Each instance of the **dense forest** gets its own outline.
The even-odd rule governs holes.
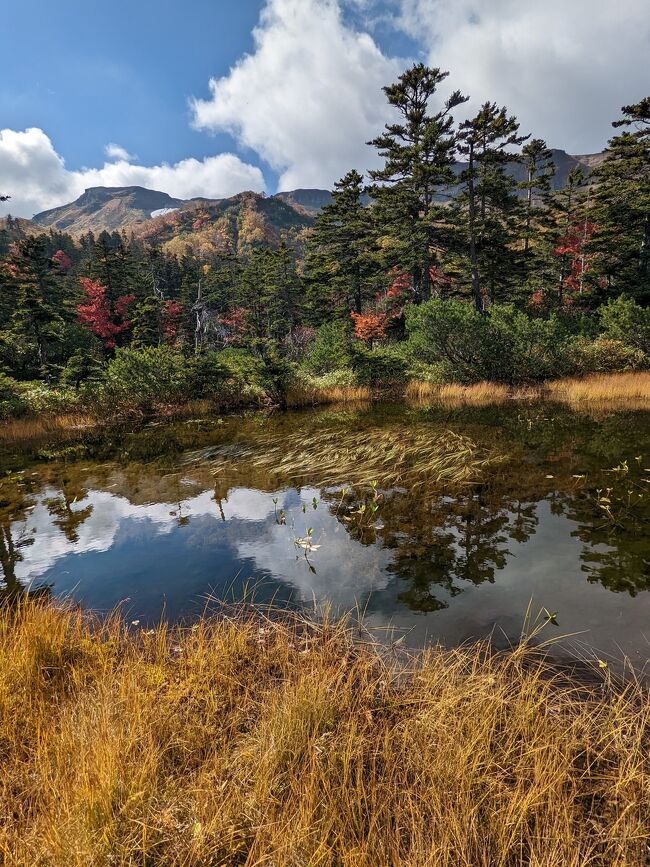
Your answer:
[[[89,405],[146,407],[204,397],[230,403],[260,400],[280,401],[290,382],[314,387],[368,385],[375,387],[417,379],[432,382],[490,380],[524,384],[561,375],[646,368],[650,359],[650,96],[623,108],[602,162],[589,174],[574,168],[563,188],[556,189],[552,153],[544,141],[527,134],[505,107],[486,102],[474,117],[459,122],[467,97],[455,91],[438,111],[436,93],[448,74],[418,63],[384,91],[396,117],[370,144],[384,163],[365,177],[353,168],[335,185],[331,202],[315,217],[268,232],[249,206],[232,215],[206,207],[159,216],[137,231],[88,233],[75,237],[56,230],[38,232],[9,217],[0,231],[0,411],[2,417]]]

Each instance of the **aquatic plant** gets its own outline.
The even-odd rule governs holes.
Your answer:
[[[461,486],[477,481],[486,467],[501,461],[503,456],[479,446],[467,436],[448,430],[437,430],[429,425],[400,423],[388,429],[381,427],[359,430],[333,428],[312,430],[307,438],[302,431],[291,432],[280,440],[275,434],[256,438],[255,442],[240,452],[240,459],[247,461],[254,469],[261,469],[284,479],[309,479],[313,484],[324,485],[350,484],[371,486],[373,481],[383,487],[402,485],[409,488],[445,484]],[[228,454],[214,460],[214,472],[221,471]]]

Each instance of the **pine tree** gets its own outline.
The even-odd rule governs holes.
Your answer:
[[[383,168],[369,172],[371,179],[377,182],[369,191],[375,201],[373,213],[385,270],[395,267],[412,276],[414,301],[419,302],[432,296],[431,270],[437,263],[447,229],[447,210],[441,201],[456,179],[453,170],[456,142],[451,111],[467,100],[457,91],[451,94],[440,111],[429,115],[429,102],[448,73],[427,67],[420,63],[405,72],[396,83],[384,88],[388,101],[401,116],[400,122],[387,124],[384,132],[370,143],[385,161]]]
[[[516,238],[517,218],[520,208],[515,181],[506,171],[506,167],[520,158],[511,149],[523,143],[529,137],[519,135],[519,125],[514,116],[509,116],[505,107],[497,108],[496,103],[483,104],[477,116],[460,124],[458,151],[466,157],[467,164],[460,175],[462,191],[454,206],[456,220],[465,238],[471,278],[471,291],[476,308],[482,312],[486,305],[486,295],[491,301],[498,300],[513,280],[519,276],[517,256],[512,246]]]
[[[11,357],[13,370],[23,376],[37,375],[48,375],[57,359],[57,349],[63,336],[67,311],[60,270],[50,256],[44,236],[32,236],[18,242],[16,251],[10,260],[9,279],[2,281],[2,291],[9,294],[13,311],[4,338],[6,349]]]
[[[625,127],[624,131],[609,141],[605,161],[595,172],[593,220],[596,226],[592,247],[597,254],[595,267],[606,283],[606,291],[618,294],[623,291],[633,295],[645,303],[650,302],[650,97],[646,97],[639,102],[622,108],[623,117],[612,124],[615,128]]]
[[[522,147],[522,158],[526,171],[526,180],[519,183],[519,189],[524,190],[526,195],[524,214],[523,247],[525,255],[529,254],[533,222],[540,209],[536,207],[536,200],[543,200],[550,190],[550,181],[555,173],[555,167],[551,150],[547,148],[546,142],[542,139],[534,138]]]
[[[310,288],[309,303],[311,318],[316,325],[331,318],[332,313],[347,317],[350,311],[361,312],[364,302],[372,293],[370,282],[375,269],[370,248],[371,213],[364,203],[363,176],[353,169],[336,183],[332,195],[332,202],[323,208],[317,218],[313,233],[308,241],[307,262]]]

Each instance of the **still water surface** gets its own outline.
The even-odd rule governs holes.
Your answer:
[[[40,444],[27,453],[5,451],[0,497],[0,592],[43,588],[57,596],[70,596],[94,610],[107,611],[122,603],[131,618],[145,624],[164,616],[174,619],[197,614],[209,595],[232,600],[252,592],[257,600],[311,607],[328,601],[337,610],[362,607],[368,627],[395,627],[412,646],[438,640],[449,646],[492,633],[497,645],[519,638],[527,611],[555,620],[545,627],[545,636],[578,634],[562,643],[584,654],[590,646],[601,656],[628,656],[643,666],[650,657],[650,413],[621,412],[591,417],[546,404],[470,410],[396,405],[317,410],[159,425],[66,447]]]

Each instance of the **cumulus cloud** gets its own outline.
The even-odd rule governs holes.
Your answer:
[[[193,99],[191,106],[196,128],[230,133],[244,145],[254,150],[280,174],[279,189],[315,186],[329,186],[350,168],[364,169],[371,164],[372,152],[364,143],[380,131],[388,117],[388,108],[380,87],[394,80],[404,66],[402,61],[385,56],[369,34],[353,30],[344,23],[337,0],[268,0],[262,12],[259,25],[253,32],[255,47],[253,53],[244,56],[225,77],[209,80],[210,99]]]
[[[231,196],[243,190],[263,191],[264,179],[259,168],[244,162],[233,153],[223,153],[200,160],[188,158],[171,165],[165,163],[154,166],[143,166],[131,163],[121,157],[100,167],[73,171],[66,169],[63,158],[57,153],[51,141],[44,131],[38,128],[31,128],[24,131],[0,130],[0,191],[11,196],[10,201],[0,204],[0,215],[10,213],[16,216],[31,217],[34,213],[69,202],[77,198],[86,188],[94,186],[120,186],[137,185],[164,191],[177,198],[189,198],[197,196],[216,198]]]
[[[104,153],[109,160],[121,160],[130,162],[136,158],[135,156],[130,154],[125,148],[118,144],[114,143],[110,143],[105,146]]]
[[[504,104],[520,119],[522,131],[545,137],[550,145],[578,154],[600,150],[612,134],[610,123],[619,115],[620,107],[647,95],[650,48],[650,23],[647,0],[546,0],[542,3],[537,0],[397,0],[393,5],[396,23],[422,46],[430,64],[450,70],[449,83],[472,96],[468,111],[487,99]]]

